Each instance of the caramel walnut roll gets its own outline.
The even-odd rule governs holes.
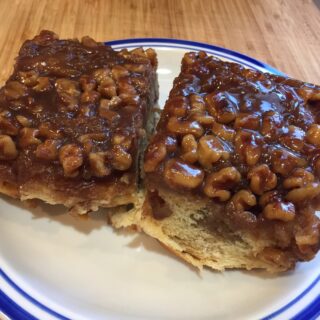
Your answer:
[[[0,92],[0,192],[23,200],[34,198],[41,199],[51,204],[63,204],[76,213],[84,213],[101,207],[112,207],[136,202],[139,151],[145,136],[145,127],[151,116],[151,110],[157,98],[158,87],[156,74],[157,62],[156,53],[151,49],[146,50],[140,49],[115,51],[110,47],[86,37],[81,40],[61,40],[52,32],[42,31],[37,37],[24,43],[17,58],[13,73]]]
[[[320,224],[314,210],[319,209],[320,189],[320,87],[288,78],[247,69],[238,64],[225,62],[200,52],[184,54],[180,76],[176,78],[156,131],[146,151],[144,167],[148,192],[144,215],[140,223],[145,231],[154,236],[183,258],[199,267],[206,265],[219,270],[226,268],[265,268],[271,271],[281,271],[294,267],[295,261],[311,260],[318,250]]]

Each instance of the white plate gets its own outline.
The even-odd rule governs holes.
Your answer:
[[[315,319],[320,311],[320,278],[319,274],[320,256],[308,263],[299,264],[296,270],[276,277],[259,272],[229,271],[221,274],[206,269],[200,274],[163,249],[157,242],[141,234],[117,232],[107,225],[102,211],[87,220],[64,215],[65,210],[61,207],[52,207],[44,205],[39,208],[26,209],[18,202],[5,197],[0,197],[0,310],[12,319],[84,319],[88,320],[109,319],[298,319]],[[160,104],[163,105],[172,84],[173,78],[178,74],[181,58],[186,51],[202,49],[223,58],[238,62],[259,70],[281,74],[274,69],[256,60],[228,50],[198,43],[167,39],[133,39],[111,42],[115,48],[143,46],[156,48],[159,60]]]

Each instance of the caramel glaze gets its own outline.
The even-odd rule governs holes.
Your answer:
[[[203,199],[210,214],[202,223],[210,227],[218,224],[221,219],[233,230],[248,230],[257,237],[265,237],[274,240],[276,246],[303,260],[312,258],[319,249],[320,220],[315,216],[315,209],[320,208],[319,170],[320,166],[320,138],[317,125],[313,132],[310,128],[320,122],[320,87],[288,78],[247,69],[238,64],[225,62],[201,52],[186,54],[182,61],[181,73],[175,80],[154,135],[145,154],[145,167],[149,191],[170,189],[189,198]],[[225,168],[231,168],[241,175],[227,178],[215,177],[214,174]],[[208,159],[200,142],[205,136],[211,136],[209,146],[211,159],[208,164]],[[235,197],[241,189],[249,192],[250,198],[239,201]],[[296,185],[289,187],[289,177],[296,177],[300,175],[311,175],[310,182],[306,177],[294,181]],[[194,148],[182,145],[186,135],[193,135]],[[267,204],[272,204],[277,210],[277,217],[273,215]],[[176,166],[171,166],[173,158]],[[302,192],[297,195],[297,189]]]
[[[0,175],[5,179],[12,181],[19,185],[32,181],[48,184],[54,183],[56,189],[85,198],[93,198],[101,196],[96,194],[95,184],[111,185],[120,184],[122,189],[135,186],[137,161],[141,131],[144,127],[149,113],[158,95],[157,91],[156,68],[157,64],[156,55],[149,56],[141,49],[135,53],[125,50],[115,51],[110,47],[86,37],[81,40],[60,40],[53,32],[43,31],[37,37],[24,43],[17,58],[13,74],[0,91],[0,134],[11,136],[18,149],[18,156],[14,159],[5,159],[0,150]],[[55,140],[58,154],[63,146],[72,144],[78,147],[83,158],[82,163],[73,174],[66,175],[59,156],[54,156],[49,160],[36,156],[39,143],[43,143],[49,139]],[[117,135],[127,138],[129,142],[125,147],[119,143],[126,156],[132,158],[132,163],[120,169],[118,165],[113,166],[114,158],[113,139]],[[41,124],[47,126],[50,133],[40,130],[36,135],[38,142],[21,145],[21,133],[24,126],[16,117],[21,115],[28,120],[27,126],[39,130]],[[89,153],[103,153],[105,168],[100,173],[95,175],[89,163]],[[116,101],[109,107],[107,116],[101,114],[99,107],[103,102]],[[99,138],[93,137],[86,146],[81,137],[88,134],[97,134]],[[101,89],[107,82],[111,82],[107,93]],[[102,78],[95,74],[96,70],[106,71]],[[120,75],[113,70],[120,65]],[[37,86],[42,76],[43,88]],[[122,182],[124,174],[126,182]],[[8,128],[8,123],[13,129]]]

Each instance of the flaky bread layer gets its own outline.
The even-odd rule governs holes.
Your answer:
[[[52,205],[57,205],[61,204],[68,208],[70,214],[85,214],[91,211],[97,211],[100,207],[109,208],[132,204],[136,204],[136,192],[134,188],[130,188],[121,194],[115,185],[105,186],[97,186],[97,190],[99,190],[99,195],[103,194],[104,196],[96,199],[92,198],[93,199],[84,198],[80,196],[71,196],[66,192],[56,189],[54,185],[46,185],[34,182],[29,182],[19,187],[13,183],[10,183],[6,181],[0,181],[0,192],[11,197],[20,199],[22,201],[33,199],[38,199]]]
[[[208,228],[200,222],[209,215],[207,203],[200,199],[187,197],[162,189],[158,189],[159,194],[169,207],[173,213],[168,217],[161,220],[156,220],[152,214],[152,206],[147,197],[145,202],[141,211],[137,210],[130,214],[114,215],[111,220],[113,225],[117,228],[124,227],[135,226],[150,236],[158,240],[168,249],[176,255],[191,264],[197,268],[201,269],[206,266],[218,271],[222,271],[226,269],[264,269],[269,272],[274,273],[288,270],[293,268],[296,262],[291,256],[287,257],[285,252],[280,252],[272,239],[261,235],[258,237],[247,231],[233,231],[225,224],[220,221],[214,226]]]

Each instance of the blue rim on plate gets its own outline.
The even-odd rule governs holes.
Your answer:
[[[202,50],[220,57],[233,60],[252,68],[259,70],[266,70],[271,73],[282,76],[286,76],[285,74],[262,62],[232,50],[204,43],[184,40],[161,38],[137,38],[133,39],[117,40],[106,42],[106,44],[113,46],[117,49],[122,48],[128,48],[140,46],[163,47],[192,50]],[[4,291],[0,289],[0,317],[1,313],[13,320],[32,320],[37,319],[15,301],[12,300]],[[31,296],[22,289],[0,268],[0,279],[4,281],[14,292],[22,297],[43,312],[57,319],[63,320],[67,320],[68,318],[44,305]],[[269,320],[274,319],[293,306],[314,289],[316,285],[320,282],[320,275],[318,275],[298,296],[282,307],[268,315],[262,318],[262,320]],[[290,319],[297,320],[308,320],[317,319],[320,315],[320,295]]]
[[[271,73],[282,76],[287,76],[287,75],[271,66],[265,63],[244,54],[228,49],[222,47],[200,42],[185,40],[169,38],[135,38],[133,39],[128,39],[108,41],[105,44],[118,47],[119,46],[122,48],[127,48],[136,47],[140,45],[152,45],[152,47],[159,47],[178,48],[190,50],[203,50],[209,53],[214,53],[215,56],[226,58],[235,57],[243,64],[249,67],[254,67],[259,70],[262,69],[266,70]]]

